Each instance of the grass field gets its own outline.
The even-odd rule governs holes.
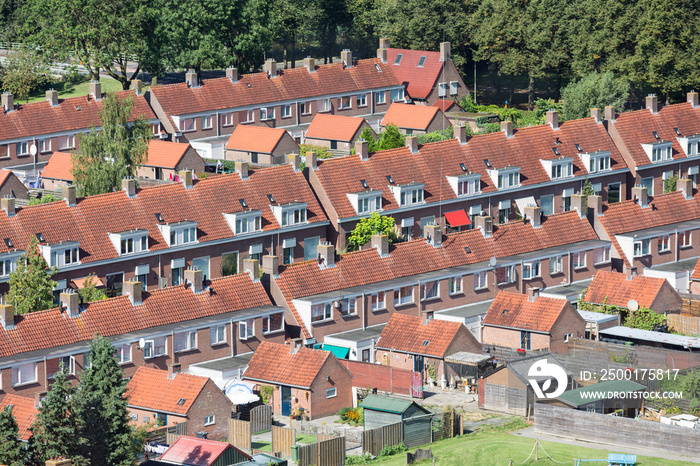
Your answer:
[[[60,100],[61,99],[87,95],[89,88],[89,79],[77,84],[69,83],[64,84],[63,90],[60,86],[56,86]],[[101,85],[101,89],[103,93],[110,92],[121,91],[122,87],[121,83],[111,78],[101,77],[100,81]],[[45,100],[45,88],[35,92],[30,96],[29,101],[31,103]],[[143,87],[143,93],[146,89],[146,86]],[[17,103],[25,103],[24,101]]]

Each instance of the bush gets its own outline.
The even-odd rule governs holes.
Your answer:
[[[346,459],[345,464],[348,465],[361,465],[366,464],[372,461],[372,456],[369,454],[363,454],[365,455],[355,456],[347,456]]]
[[[398,444],[391,446],[386,445],[382,449],[378,457],[385,457],[390,456],[407,451],[408,450],[404,443],[402,442]]]
[[[305,156],[307,152],[311,151],[316,152],[318,161],[319,160],[330,158],[335,156],[333,152],[329,149],[324,147],[308,145],[301,145],[299,149],[300,150],[300,154]]]
[[[260,396],[264,404],[270,404],[271,401],[273,397],[274,392],[274,388],[270,386],[263,386],[260,392]]]
[[[29,206],[36,205],[53,202],[57,200],[53,195],[49,193],[50,194],[46,194],[39,198],[40,197],[30,199],[28,203]]]

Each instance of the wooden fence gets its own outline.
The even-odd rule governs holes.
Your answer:
[[[276,426],[272,426],[271,430],[272,438],[272,452],[281,452],[282,456],[291,457],[292,455],[292,451],[291,447],[296,444],[296,437],[295,430],[290,428]]]
[[[393,424],[384,426],[364,431],[362,439],[362,449],[363,453],[368,453],[378,457],[382,450],[386,446],[392,446],[400,444],[403,440],[403,424],[400,422]]]
[[[260,432],[271,430],[272,424],[273,408],[269,405],[265,404],[253,408],[250,412],[250,424],[251,435],[254,435]]]
[[[230,444],[242,450],[247,451],[251,451],[251,430],[249,422],[235,419],[229,419],[229,434],[228,439]]]
[[[297,466],[340,466],[345,464],[346,454],[345,437],[338,437],[322,436],[325,437],[331,437],[326,440],[321,440],[319,435],[319,442],[307,445],[299,445],[297,448],[298,457]]]
[[[700,335],[700,317],[696,316],[690,316],[674,314],[667,314],[666,319],[669,327],[676,331],[677,331],[686,335]]]
[[[155,441],[169,445],[171,445],[176,441],[179,436],[186,435],[187,431],[187,422],[181,422],[173,426],[165,427],[161,427],[153,430],[150,435],[149,438],[150,441]]]
[[[445,411],[437,415],[433,419],[433,429],[432,427],[433,436],[432,440],[433,442],[438,440],[452,438],[459,435],[463,435],[463,428],[462,413],[458,412],[451,408],[449,411]]]
[[[684,314],[697,317],[700,316],[700,300],[690,298],[689,295],[682,295],[683,299],[681,310],[681,313]],[[694,296],[696,298],[698,297]]]

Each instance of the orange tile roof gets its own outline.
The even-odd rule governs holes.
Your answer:
[[[696,280],[700,280],[700,259],[699,259],[694,268],[693,272],[691,276],[691,279]]]
[[[286,133],[285,129],[266,127],[268,126],[238,125],[230,136],[226,145],[226,149],[271,154],[279,143]]]
[[[352,117],[320,113],[315,116],[308,129],[305,135],[306,138],[331,140],[335,140],[349,142],[351,142],[360,129],[365,119],[358,117]]]
[[[606,304],[620,307],[627,308],[628,302],[632,299],[636,300],[640,306],[650,308],[653,302],[656,298],[661,290],[666,280],[662,278],[650,277],[637,274],[628,280],[625,274],[614,272],[602,271],[598,271],[592,281],[588,288],[584,301],[595,304]]]
[[[568,303],[566,299],[550,298],[538,296],[533,301],[529,301],[528,296],[524,294],[501,291],[491,305],[483,321],[484,325],[527,330],[545,333],[549,332],[565,308]]]
[[[11,170],[6,169],[2,169],[1,171],[0,169],[0,186],[4,185],[4,184],[11,176],[15,176]]]
[[[182,373],[176,373],[173,379],[168,379],[168,371],[139,366],[127,386],[124,396],[128,398],[130,406],[161,412],[186,415],[210,378]]]
[[[525,187],[552,181],[550,175],[540,161],[558,158],[551,148],[556,147],[562,156],[573,158],[573,179],[584,179],[589,173],[578,155],[577,144],[585,151],[605,150],[611,152],[611,169],[627,170],[626,164],[602,124],[597,124],[592,118],[564,121],[556,132],[548,124],[515,130],[514,137],[507,138],[503,132],[472,136],[466,145],[462,145],[455,139],[425,144],[419,147],[419,152],[414,154],[406,147],[372,153],[367,161],[361,161],[359,157],[347,157],[319,160],[316,175],[334,210],[340,218],[355,217],[357,214],[346,194],[364,191],[359,180],[365,180],[370,189],[383,191],[382,210],[387,211],[398,209],[398,204],[387,184],[386,176],[391,175],[397,184],[420,182],[425,184],[425,202],[430,203],[458,199],[446,177],[462,173],[460,162],[471,172],[480,174],[482,193],[498,192],[483,160],[488,159],[493,167],[519,166],[521,170],[521,185]],[[440,160],[441,169],[436,169],[436,160]]]
[[[134,306],[127,295],[85,304],[83,311],[76,317],[69,317],[59,308],[15,316],[15,327],[10,329],[0,329],[0,358],[32,351],[44,350],[93,340],[95,333],[108,337],[211,316],[223,315],[242,310],[273,305],[260,282],[254,284],[249,275],[244,273],[211,280],[212,294],[205,292],[197,294],[183,285],[146,292],[142,295],[143,304]]]
[[[147,157],[143,165],[148,166],[167,168],[173,169],[177,167],[180,161],[190,147],[189,143],[180,143],[155,139],[151,139],[149,142]]]
[[[99,112],[102,107],[102,101],[97,101],[91,96],[82,96],[59,100],[59,105],[54,107],[47,101],[17,105],[15,111],[0,114],[0,140],[24,138],[69,131],[85,130],[94,125],[100,126]],[[140,115],[148,121],[158,119],[143,96],[138,96],[132,91],[121,91],[118,95],[123,98],[131,94],[134,98],[134,105],[131,112],[130,118],[131,122]]]
[[[27,441],[31,437],[32,433],[29,427],[33,424],[35,419],[38,414],[38,410],[35,406],[35,401],[33,398],[23,397],[12,394],[6,394],[0,403],[0,411],[3,411],[7,406],[12,405],[12,413],[18,425],[19,439]]]
[[[292,346],[279,343],[261,342],[250,361],[242,378],[246,379],[305,388],[309,389],[327,360],[335,357],[331,352],[303,347],[298,348],[296,352],[292,354]]]
[[[155,213],[161,213],[167,223],[188,220],[197,222],[199,244],[234,236],[222,213],[232,213],[244,211],[238,199],[244,199],[250,209],[262,210],[262,231],[273,231],[281,228],[271,209],[267,194],[271,194],[279,205],[296,201],[307,203],[307,223],[312,224],[328,220],[301,172],[295,172],[290,164],[250,171],[248,180],[242,180],[238,174],[221,175],[194,182],[193,188],[187,190],[181,182],[139,189],[134,198],[128,198],[125,192],[121,191],[78,199],[77,205],[69,208],[64,201],[19,208],[15,216],[9,218],[0,210],[0,229],[5,237],[12,240],[14,248],[25,249],[31,235],[41,231],[49,244],[70,240],[80,242],[81,264],[102,260],[118,259],[119,255],[107,234],[141,228],[149,231],[149,251],[167,250],[168,246],[159,229]],[[3,240],[0,244],[0,253],[9,250]]]
[[[358,286],[486,261],[493,257],[501,258],[585,241],[598,239],[597,235],[585,218],[581,219],[577,212],[571,211],[548,216],[542,220],[541,228],[532,228],[528,222],[517,221],[493,227],[493,236],[485,239],[481,231],[475,229],[443,236],[442,247],[434,247],[422,239],[399,243],[392,246],[388,257],[380,257],[374,248],[343,255],[336,263],[336,267],[321,269],[317,261],[308,261],[281,267],[279,277],[276,282],[305,337],[310,338],[311,334],[302,322],[292,300],[346,288]],[[469,254],[464,250],[469,247]]]
[[[180,436],[168,449],[161,457],[159,461],[164,463],[181,464],[185,464],[189,466],[212,466],[227,449],[236,449],[245,458],[252,459],[252,457],[226,442],[203,439],[186,436]]]
[[[439,108],[432,106],[416,105],[393,102],[382,119],[381,125],[385,126],[392,124],[400,128],[406,128],[418,130],[427,130],[433,120],[440,117],[441,113]]]
[[[88,278],[89,277],[82,277],[84,278],[74,279],[72,281],[74,285],[75,285],[76,289],[81,289],[85,288],[85,284]],[[94,286],[98,288],[100,287],[104,287],[105,285],[101,278],[97,277],[98,276],[93,276],[92,278],[92,282]]]
[[[618,132],[623,143],[630,155],[636,166],[652,165],[649,157],[640,145],[657,141],[652,132],[656,131],[661,140],[672,141],[673,159],[686,159],[685,151],[680,147],[674,127],[678,129],[683,136],[690,136],[700,133],[700,113],[694,110],[690,102],[661,107],[655,116],[649,109],[645,109],[623,113],[617,116],[615,121],[610,122]]]
[[[403,49],[389,48],[387,51],[387,62],[391,67],[398,79],[406,85],[406,90],[410,97],[416,99],[426,99],[435,86],[443,66],[443,62],[440,61],[440,52]],[[425,62],[421,68],[417,66],[422,56],[426,57]],[[398,54],[402,54],[402,58],[399,64],[395,64]]]
[[[73,181],[74,179],[72,172],[72,158],[71,153],[65,152],[53,152],[47,164],[42,171],[40,176],[42,178],[67,181]]]
[[[463,323],[432,319],[426,324],[422,324],[422,317],[411,316],[398,313],[394,313],[381,333],[376,345],[377,348],[415,354],[419,354],[441,358],[445,356],[449,346],[453,341],[461,327]]]
[[[452,111],[459,112],[464,112],[463,108],[453,100],[445,99],[438,99],[433,105],[434,107],[438,107],[444,112]]]

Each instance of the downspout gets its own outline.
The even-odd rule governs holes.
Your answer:
[[[674,232],[675,240],[675,262],[678,262],[679,260],[679,246],[680,244],[678,235],[678,231],[677,228]]]
[[[568,254],[568,276],[567,285],[570,285],[572,281],[573,268],[572,264],[571,255],[571,251],[569,251]]]
[[[364,291],[362,294],[362,329],[365,330],[366,328],[366,296]]]
[[[232,318],[230,318],[230,322],[231,340],[230,346],[231,348],[231,357],[234,357],[234,327]]]

